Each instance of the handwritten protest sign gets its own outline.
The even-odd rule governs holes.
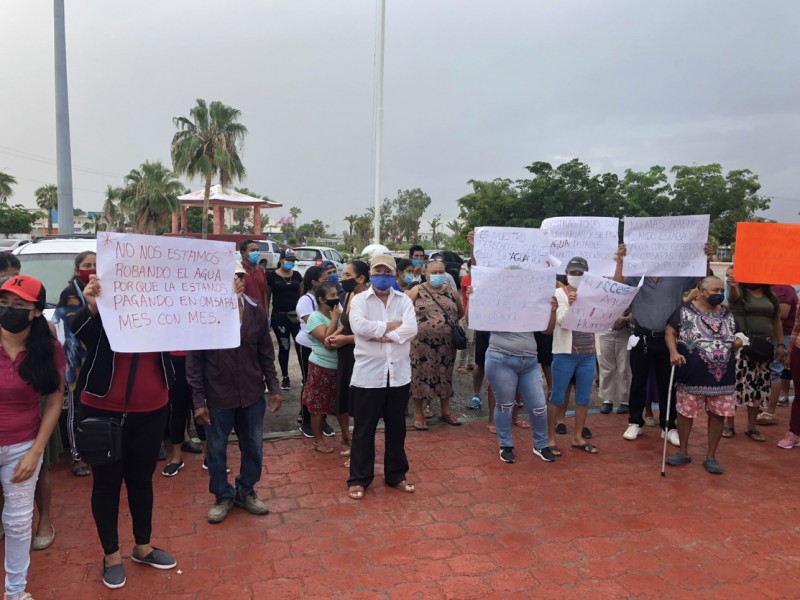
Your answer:
[[[493,268],[505,268],[511,266],[526,269],[546,268],[549,254],[550,240],[546,232],[539,229],[511,227],[480,227],[475,230],[474,255],[478,266]]]
[[[639,282],[639,287],[633,287],[587,272],[581,278],[581,282],[577,290],[575,302],[570,307],[561,324],[563,328],[576,331],[595,333],[601,333],[609,330],[617,319],[621,317],[631,304],[643,281]]]
[[[471,270],[473,292],[469,302],[469,327],[480,331],[523,332],[541,331],[547,328],[551,313],[551,299],[554,293],[556,284],[556,274],[554,269],[493,269],[474,266]]]
[[[734,266],[734,276],[739,282],[793,285],[800,284],[800,225],[780,223],[749,223],[739,222],[737,226],[735,245]]]
[[[625,276],[704,276],[707,271],[707,258],[703,249],[708,239],[709,215],[693,215],[670,217],[626,217],[624,225],[624,239],[627,249],[623,272]]]
[[[618,248],[618,235],[619,219],[610,217],[557,217],[544,220],[541,225],[541,229],[548,232],[551,241],[550,254],[564,262],[569,261],[572,257],[579,256],[586,259],[592,273],[607,276],[613,276],[616,268],[616,262],[614,257]]]
[[[146,352],[227,348],[237,347],[241,341],[237,299],[233,289],[234,270],[237,253],[233,243],[169,237],[113,233],[100,233],[97,245],[97,273],[101,280],[102,291],[96,302],[112,349],[118,352]]]

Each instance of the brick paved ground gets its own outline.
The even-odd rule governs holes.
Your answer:
[[[89,509],[90,479],[76,479],[64,465],[54,472],[54,521],[58,536],[52,549],[33,554],[29,588],[35,598],[81,599],[126,598],[214,599],[245,598],[592,598],[796,598],[800,593],[800,522],[797,497],[800,450],[784,451],[774,445],[785,426],[764,428],[768,443],[759,445],[740,434],[723,442],[718,457],[728,472],[719,478],[706,474],[701,465],[705,431],[702,423],[690,446],[697,462],[659,477],[660,445],[658,430],[651,429],[635,443],[622,440],[625,416],[590,415],[598,457],[569,449],[562,435],[565,457],[549,465],[532,456],[529,432],[515,429],[519,460],[513,466],[499,462],[495,439],[481,422],[408,433],[407,447],[417,494],[407,495],[376,482],[360,503],[345,495],[346,470],[340,456],[313,453],[309,441],[297,437],[265,444],[265,476],[258,488],[273,514],[258,518],[236,509],[222,525],[212,526],[204,519],[211,500],[200,456],[188,456],[186,468],[172,480],[158,475],[154,543],[169,550],[179,559],[177,570],[162,572],[129,562],[132,540],[129,517],[122,518],[120,530],[129,584],[122,590],[107,591],[100,582],[100,550]]]

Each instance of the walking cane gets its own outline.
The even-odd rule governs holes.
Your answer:
[[[671,408],[671,400],[675,370],[674,364],[671,369],[666,408],[664,436],[664,441],[661,470],[661,476],[665,478],[666,474],[665,468],[666,462],[666,456],[669,427],[669,416]]]

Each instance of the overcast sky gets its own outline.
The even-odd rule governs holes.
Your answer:
[[[768,216],[781,221],[800,222],[800,92],[800,2],[735,0],[681,1],[387,0],[384,133],[382,196],[394,196],[398,188],[421,188],[433,198],[426,219],[439,212],[446,221],[458,216],[457,199],[470,191],[468,179],[523,178],[524,166],[541,159],[556,164],[578,156],[596,171],[644,170],[650,166],[718,162],[726,169],[750,168],[760,176],[763,193],[774,197]],[[295,205],[303,209],[299,222],[320,218],[338,232],[347,227],[341,217],[363,211],[372,201],[376,18],[378,0],[140,0],[136,2],[68,0],[66,25],[75,207],[98,211],[107,184],[120,185],[124,175],[147,159],[168,163],[174,116],[186,115],[197,99],[218,100],[240,109],[248,132],[243,158],[248,174],[242,185],[285,204],[269,213],[273,223]],[[52,1],[2,0],[0,7],[0,167],[20,180],[13,201],[33,206],[33,191],[44,183],[56,183]]]

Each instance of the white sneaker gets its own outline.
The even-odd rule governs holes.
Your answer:
[[[627,440],[636,440],[641,433],[642,429],[639,425],[635,424],[629,424],[626,430],[623,435],[623,438]]]
[[[667,434],[667,438],[668,442],[674,446],[679,447],[680,443],[679,435],[676,429],[670,429]],[[664,439],[664,432],[662,429],[661,435],[661,439]]]

